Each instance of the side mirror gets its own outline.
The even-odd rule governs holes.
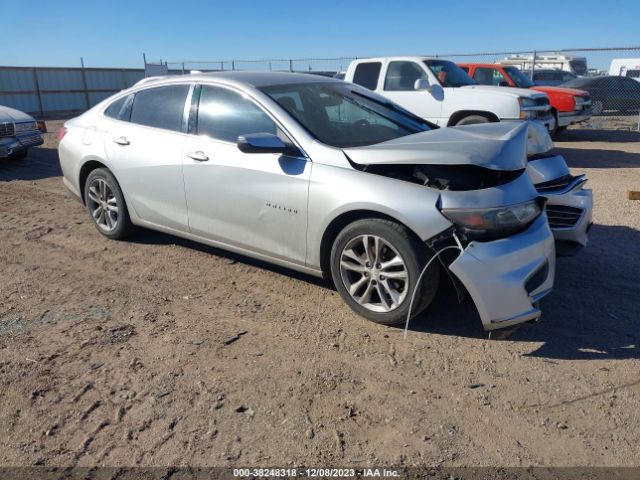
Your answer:
[[[278,153],[282,154],[289,150],[288,146],[276,135],[268,133],[254,133],[237,137],[237,145],[240,151],[247,153]]]
[[[419,91],[425,91],[430,89],[430,84],[427,78],[418,78],[414,83],[414,90]]]

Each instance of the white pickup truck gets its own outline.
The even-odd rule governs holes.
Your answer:
[[[381,94],[415,114],[441,126],[454,126],[478,123],[496,122],[502,120],[540,120],[550,131],[554,129],[555,120],[550,111],[550,103],[546,94],[526,89],[479,85],[453,62],[442,59],[414,56],[408,57],[387,57],[360,59],[351,62],[343,80],[364,86]]]

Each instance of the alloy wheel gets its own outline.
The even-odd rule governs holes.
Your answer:
[[[381,237],[374,235],[359,235],[348,242],[341,253],[340,260],[340,274],[343,282],[350,296],[358,303],[369,310],[376,312],[391,312],[400,306],[406,298],[409,287],[408,271],[404,260],[395,248]]]
[[[107,182],[101,178],[95,178],[88,187],[88,197],[87,201],[89,210],[95,222],[100,229],[106,232],[111,232],[117,227],[119,210],[116,197],[113,191]]]

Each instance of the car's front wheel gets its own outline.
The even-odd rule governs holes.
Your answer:
[[[420,273],[431,257],[430,250],[405,227],[390,220],[371,218],[356,221],[345,227],[336,238],[331,253],[331,274],[337,290],[348,305],[358,314],[377,323],[389,325],[401,323],[406,320],[413,293]],[[423,277],[416,293],[410,317],[415,317],[426,309],[434,298],[439,282],[439,268],[434,261]]]
[[[132,226],[122,192],[114,176],[109,170],[102,168],[97,168],[90,173],[85,183],[84,193],[86,206],[93,222],[99,232],[110,239],[122,239],[131,233]]]

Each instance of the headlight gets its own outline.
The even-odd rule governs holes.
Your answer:
[[[518,99],[520,105],[520,109],[523,110],[533,108],[537,106],[535,99],[520,97]]]
[[[537,117],[537,111],[536,104],[535,100],[528,98],[519,97],[518,99],[520,106],[520,113],[519,118],[523,120],[534,119]]]
[[[529,224],[539,216],[541,209],[536,200],[519,204],[500,207],[483,209],[442,209],[442,213],[455,224],[459,225],[469,231],[477,234],[513,231],[517,231]]]

